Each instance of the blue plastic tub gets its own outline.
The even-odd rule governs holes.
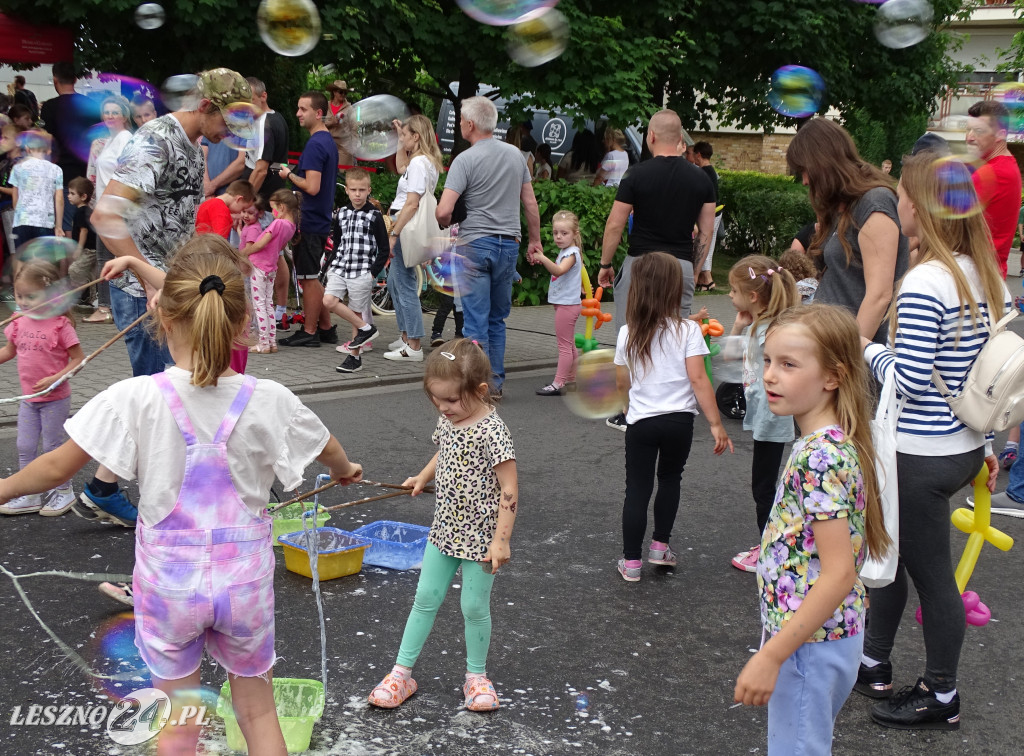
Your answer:
[[[377,521],[358,528],[354,533],[369,540],[371,545],[365,552],[363,563],[398,570],[420,569],[423,559],[430,527],[390,521]]]

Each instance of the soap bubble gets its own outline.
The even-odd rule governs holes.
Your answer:
[[[15,137],[15,144],[23,153],[30,150],[35,151],[51,151],[53,142],[51,135],[45,131],[34,129],[30,129],[19,133]]]
[[[116,701],[120,701],[136,690],[152,686],[151,676],[148,668],[141,658],[135,644],[135,624],[133,612],[123,612],[104,621],[95,632],[93,641],[90,645],[90,654],[97,672],[104,676],[113,678],[94,677],[94,685]]]
[[[236,102],[230,104],[221,111],[229,132],[222,140],[223,143],[237,150],[244,151],[249,149],[256,137],[255,124],[255,108],[249,102]]]
[[[559,0],[457,0],[457,3],[466,15],[481,23],[494,26],[506,26],[516,22],[529,13],[543,9],[552,8],[557,4]]]
[[[156,3],[145,3],[138,6],[135,11],[135,22],[141,29],[148,30],[153,30],[162,26],[165,21],[165,12],[163,7]]]
[[[452,264],[452,252],[450,246],[450,241],[446,238],[437,240],[438,248],[447,248],[437,257],[429,261],[424,267],[429,285],[439,293],[450,296],[455,296],[454,279]]]
[[[623,396],[618,389],[616,381],[616,367],[613,362],[615,350],[601,349],[585,353],[580,356],[577,366],[576,389],[566,394],[566,403],[571,411],[581,417],[591,419],[606,418],[621,412],[625,402]]]
[[[1005,105],[1010,112],[1008,135],[1019,139],[1024,137],[1024,83],[1014,82],[1007,82],[997,85],[992,91],[993,98]]]
[[[980,213],[982,209],[973,182],[970,168],[958,156],[947,156],[935,160],[931,166],[936,178],[935,186],[936,192],[935,196],[927,198],[928,210],[938,217],[949,219],[959,219]]]
[[[363,160],[379,160],[394,154],[398,147],[398,132],[393,125],[393,120],[404,121],[410,116],[410,111],[403,101],[391,95],[382,94],[369,97],[352,104],[351,117],[354,124],[354,133],[350,132],[344,139],[345,149],[356,157]]]
[[[524,67],[535,67],[556,59],[565,51],[569,40],[569,26],[565,16],[559,11],[547,7],[527,14],[510,26],[507,37],[507,51],[513,61]]]
[[[266,45],[276,53],[287,56],[299,56],[312,51],[319,41],[321,32],[321,22],[317,8],[311,0],[262,0],[257,10],[257,24],[260,35]]]
[[[48,319],[67,312],[73,306],[75,295],[68,294],[72,286],[65,275],[72,255],[77,249],[77,244],[72,239],[47,236],[30,240],[19,247],[12,262],[11,273],[14,279],[14,270],[18,270],[16,282],[6,286],[3,298],[15,302],[26,317],[36,320]]]
[[[774,72],[771,79],[771,86],[768,96],[768,102],[775,111],[785,116],[801,118],[813,115],[820,108],[825,91],[825,82],[815,70],[803,66],[788,65],[781,67]]]
[[[165,107],[170,111],[188,111],[197,109],[200,98],[197,90],[199,78],[196,74],[180,74],[167,78],[161,87],[160,96]]]
[[[881,44],[889,48],[902,49],[918,44],[929,35],[934,14],[931,4],[925,0],[888,0],[879,8],[875,24],[875,36]]]
[[[128,225],[140,209],[138,205],[130,199],[105,192],[98,201],[92,216],[91,224],[97,235],[109,239],[124,239],[130,236]],[[97,211],[113,214],[111,219],[105,219],[98,215]]]

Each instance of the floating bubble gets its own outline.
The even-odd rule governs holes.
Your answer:
[[[262,0],[257,11],[257,24],[260,35],[266,45],[276,53],[287,56],[299,56],[311,51],[319,43],[321,32],[321,22],[317,8],[311,0]]]
[[[98,200],[92,216],[91,223],[93,229],[99,236],[109,239],[124,239],[130,236],[128,225],[139,211],[138,205],[130,199],[105,192],[102,197]]]
[[[557,4],[559,0],[457,0],[457,3],[466,15],[481,23],[494,26],[506,26],[515,23],[527,14],[543,9],[552,8]]]
[[[560,11],[548,8],[544,8],[526,14],[509,27],[507,38],[507,51],[513,61],[524,67],[535,67],[556,59],[564,52],[568,44],[570,31],[566,18]]]
[[[600,349],[581,354],[577,366],[576,390],[566,394],[566,403],[571,411],[581,417],[592,419],[609,417],[621,411],[624,404],[624,398],[618,389],[616,381],[616,367],[613,362],[615,350],[607,349]]]
[[[345,137],[344,143],[346,150],[356,157],[363,160],[379,160],[394,154],[398,147],[398,132],[393,125],[394,120],[405,121],[410,115],[410,111],[403,101],[391,95],[383,94],[371,96],[352,104],[352,119],[354,123],[354,130]]]
[[[1014,137],[1018,140],[1024,138],[1024,83],[1014,82],[1008,82],[997,85],[992,91],[992,96],[1007,107],[1010,116],[1009,123],[1008,135]]]
[[[771,79],[771,86],[768,96],[768,102],[775,111],[785,116],[803,118],[813,115],[820,108],[825,91],[825,82],[815,70],[803,66],[788,65],[781,67],[774,72]]]
[[[15,137],[15,146],[24,153],[29,151],[40,152],[44,151],[50,152],[52,148],[52,137],[45,131],[35,129],[31,129],[19,133]]]
[[[907,48],[923,41],[930,33],[934,14],[931,4],[925,0],[888,0],[878,10],[874,29],[877,40],[884,46],[895,49]]]
[[[166,108],[170,111],[188,111],[197,109],[200,98],[197,87],[200,78],[194,74],[179,74],[166,79],[160,89],[160,96]]]
[[[719,346],[718,354],[713,357],[713,371],[715,380],[724,383],[743,383],[743,356],[749,340],[746,336],[730,336],[716,337],[713,342]]]
[[[124,612],[105,620],[97,629],[90,647],[94,668],[103,675],[117,678],[113,679],[94,678],[94,685],[108,695],[115,701],[120,701],[136,690],[152,686],[151,677],[148,668],[141,658],[134,642],[135,636],[135,624],[133,612]]]
[[[452,253],[450,247],[450,241],[446,238],[437,240],[438,248],[448,247],[441,255],[429,261],[424,267],[429,285],[439,293],[450,296],[455,296],[454,283],[454,278],[452,266]]]
[[[935,160],[931,166],[935,174],[935,196],[928,198],[928,211],[939,217],[949,219],[965,218],[980,213],[982,209],[972,179],[972,170],[957,156],[947,156]]]
[[[156,3],[144,3],[137,7],[135,13],[135,22],[141,29],[148,30],[152,30],[162,27],[165,21],[165,12],[163,7]]]
[[[74,295],[68,294],[72,287],[65,275],[72,255],[77,249],[77,244],[71,239],[47,236],[30,240],[19,247],[12,261],[11,270],[13,284],[4,292],[6,300],[11,294],[18,308],[26,317],[36,320],[48,319],[67,312],[73,304]]]
[[[138,95],[154,99],[158,96],[157,88],[145,80],[116,73],[100,73],[95,76],[99,82],[106,83],[117,82],[120,91],[112,93],[121,95],[129,100]],[[96,95],[102,95],[101,91],[97,91]]]
[[[254,147],[254,142],[256,138],[255,125],[255,109],[251,103],[243,102],[231,103],[221,111],[229,133],[222,139],[222,143],[239,151],[244,151]]]

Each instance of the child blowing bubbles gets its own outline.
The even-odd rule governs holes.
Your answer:
[[[285,754],[285,745],[276,714],[270,676],[275,659],[272,524],[264,509],[275,475],[288,490],[301,483],[301,471],[315,458],[329,467],[332,477],[346,483],[359,480],[362,473],[314,414],[281,384],[235,373],[229,366],[233,343],[247,327],[249,317],[243,277],[226,241],[210,234],[192,238],[172,259],[166,275],[138,258],[121,257],[106,264],[103,274],[109,279],[129,268],[150,286],[161,289],[155,313],[175,364],[164,373],[121,381],[92,399],[65,426],[72,439],[0,483],[0,501],[63,484],[92,457],[126,480],[138,476],[140,488],[134,581],[136,643],[157,687],[172,696],[174,720],[181,722],[181,707],[199,702],[175,693],[200,689],[199,669],[204,649],[228,671],[236,715],[251,752]],[[162,731],[159,753],[194,753],[200,727],[193,721]]]
[[[555,377],[552,383],[536,391],[539,396],[562,396],[564,386],[575,381],[575,371],[578,354],[575,344],[575,327],[581,311],[580,296],[582,277],[581,241],[577,215],[562,209],[554,215],[552,227],[554,241],[559,251],[554,261],[542,255],[534,256],[532,262],[542,264],[552,275],[547,299],[555,308],[555,328],[559,354]]]
[[[33,319],[37,312],[17,318],[3,331],[9,342],[0,350],[0,364],[16,357],[21,387],[24,394],[32,394],[46,389],[83,361],[84,355],[72,322],[66,314],[40,319]],[[66,438],[63,427],[69,413],[71,399],[70,383],[64,383],[48,394],[20,402],[17,427],[17,444],[19,456],[19,467],[23,469],[36,458],[40,439],[44,453],[57,448]],[[24,312],[41,304],[51,296],[47,291],[58,279],[58,269],[50,263],[39,260],[30,260],[21,265],[14,277],[14,291],[17,304]],[[47,488],[49,496],[45,507],[39,494],[27,494],[0,505],[0,513],[11,515],[38,512],[45,516],[57,516],[67,511],[76,499],[69,480]]]
[[[792,416],[805,435],[796,441],[785,469],[762,540],[757,570],[762,620],[768,640],[746,665],[736,681],[734,700],[749,705],[768,705],[768,753],[776,756],[830,752],[835,719],[856,681],[863,642],[865,590],[857,575],[868,553],[881,553],[889,540],[883,524],[870,430],[871,381],[860,351],[860,337],[855,319],[842,308],[820,304],[792,307],[771,323],[764,348],[764,384],[772,413]]]
[[[406,480],[404,485],[413,487],[413,495],[418,495],[429,481],[436,479],[436,507],[412,611],[406,625],[395,667],[370,694],[369,703],[382,708],[396,708],[418,689],[411,674],[456,570],[462,569],[461,605],[465,621],[467,669],[464,687],[466,709],[486,712],[500,707],[497,694],[485,671],[491,632],[490,596],[495,574],[510,558],[509,542],[516,516],[518,489],[515,454],[510,433],[489,402],[490,363],[482,350],[470,340],[459,339],[446,343],[430,354],[425,366],[424,389],[441,414],[432,439],[441,448],[419,474]]]

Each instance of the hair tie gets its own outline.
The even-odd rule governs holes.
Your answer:
[[[209,275],[203,279],[199,286],[200,296],[203,296],[212,289],[216,290],[218,294],[222,295],[225,289],[225,285],[222,279],[217,275]]]

